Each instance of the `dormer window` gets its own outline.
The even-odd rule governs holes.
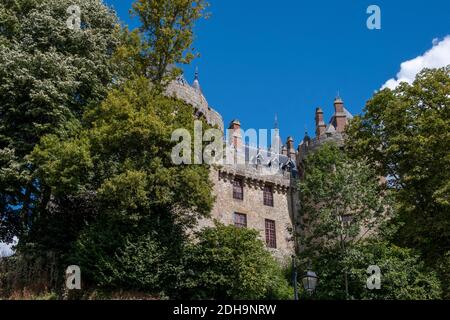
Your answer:
[[[292,171],[295,167],[295,166],[294,162],[290,159],[284,164],[283,169],[284,170],[288,172],[292,172]]]

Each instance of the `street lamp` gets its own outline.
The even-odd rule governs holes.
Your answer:
[[[294,255],[292,256],[293,278],[292,278],[294,289],[294,300],[296,301],[298,300],[298,296],[297,279],[297,271],[296,258]]]
[[[341,225],[340,240],[340,245],[344,255],[345,255],[346,250],[345,241],[347,237],[347,232],[348,227],[352,224],[353,216],[349,214],[341,214],[343,215],[338,215],[338,221],[339,221]],[[348,278],[348,274],[346,269],[344,269],[344,277],[345,285],[346,299],[349,299]],[[345,233],[345,238],[344,235],[344,231]]]
[[[303,276],[302,280],[304,288],[311,296],[313,292],[314,292],[318,281],[318,278],[315,272],[311,271],[307,271],[305,275]]]

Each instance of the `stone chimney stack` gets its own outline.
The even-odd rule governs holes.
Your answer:
[[[299,162],[302,158],[303,153],[302,152],[302,144],[299,144],[297,150],[297,164],[298,166]]]
[[[229,128],[230,132],[229,133],[230,144],[234,145],[237,148],[235,149],[239,149],[243,146],[242,145],[241,125],[239,120],[235,119],[230,124]]]
[[[318,138],[324,134],[325,134],[326,129],[326,125],[324,121],[322,108],[318,107],[316,110],[315,120],[316,124],[316,137]]]
[[[339,132],[343,132],[347,123],[347,117],[345,112],[344,111],[344,103],[342,99],[338,96],[335,100],[334,103],[335,113],[336,131]]]
[[[290,136],[289,136],[286,143],[287,149],[287,155],[290,159],[295,160],[296,151],[295,150],[294,143],[294,139]]]

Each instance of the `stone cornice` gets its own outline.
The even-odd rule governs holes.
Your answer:
[[[273,175],[260,175],[256,172],[252,172],[248,170],[237,168],[233,166],[221,166],[216,168],[219,173],[219,179],[228,182],[232,183],[237,176],[243,178],[244,186],[251,188],[263,190],[266,184],[271,184],[274,188],[274,192],[280,193],[284,194],[288,192],[291,187],[291,178],[289,173]]]

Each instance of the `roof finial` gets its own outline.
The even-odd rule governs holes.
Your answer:
[[[337,96],[334,101],[336,103],[334,104],[338,103],[343,104],[343,101],[340,95],[340,91],[338,89]]]
[[[275,113],[274,128],[275,129],[279,129],[278,117],[277,113]]]
[[[308,134],[307,126],[305,123],[305,135],[303,141],[305,142],[309,142],[310,138]]]
[[[201,93],[202,92],[201,87],[199,81],[199,76],[198,67],[196,67],[195,70],[195,75],[192,87],[197,90],[197,91]]]
[[[199,75],[198,66],[196,66],[195,71],[195,78],[193,79],[198,80],[199,80]]]

